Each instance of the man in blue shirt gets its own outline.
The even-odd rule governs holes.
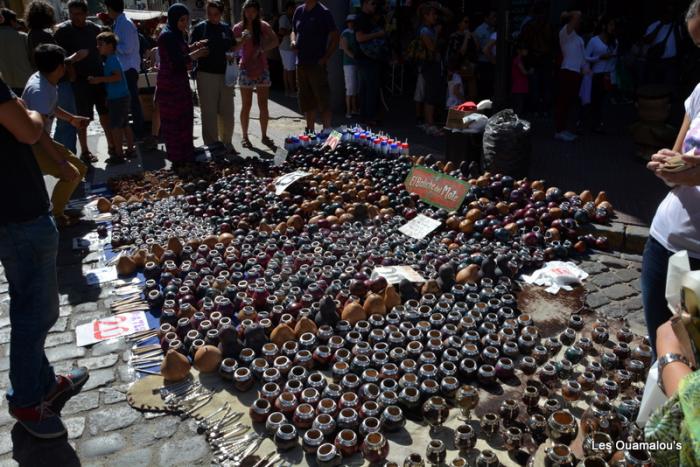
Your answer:
[[[140,139],[143,135],[144,118],[139,98],[138,85],[138,75],[141,68],[141,60],[139,44],[139,38],[137,29],[133,22],[124,14],[124,0],[105,0],[105,4],[108,14],[114,21],[112,29],[119,39],[116,54],[123,68],[130,94],[131,100],[131,111],[134,135]]]
[[[331,126],[330,90],[326,66],[333,53],[338,49],[339,39],[339,33],[330,11],[316,0],[306,0],[303,5],[298,6],[293,16],[291,42],[293,48],[297,50],[297,77],[300,111],[305,114],[307,130],[314,131],[316,115],[320,111],[324,130],[329,130]]]

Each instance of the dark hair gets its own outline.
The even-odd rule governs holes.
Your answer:
[[[4,25],[8,26],[12,26],[11,25],[10,23],[17,20],[17,16],[15,12],[14,11],[7,8],[2,8],[0,11],[3,16],[4,20]]]
[[[124,0],[104,0],[104,3],[107,8],[115,11],[118,13],[122,13],[124,9]]]
[[[66,56],[65,50],[60,46],[53,44],[40,44],[34,51],[34,59],[38,71],[44,74],[50,73],[56,70],[60,65],[64,63]]]
[[[55,13],[53,7],[49,4],[43,1],[35,0],[29,4],[25,17],[27,25],[30,30],[42,30],[47,29],[55,25]]]
[[[118,43],[118,39],[116,35],[112,32],[102,32],[95,37],[98,42],[102,42],[106,44],[111,45],[115,48],[116,48]]]
[[[210,8],[214,8],[218,9],[220,13],[224,13],[224,6],[222,2],[218,0],[208,0],[206,4],[207,9]]]
[[[80,9],[87,14],[88,10],[88,4],[83,0],[70,0],[67,5],[67,9],[70,10],[75,8]]]
[[[256,46],[260,45],[261,41],[261,8],[259,2],[256,0],[246,0],[242,7],[241,14],[243,29],[247,28],[247,20],[245,16],[245,10],[249,8],[255,8],[257,12],[257,16],[253,21],[252,28],[253,42]]]
[[[287,1],[284,8],[285,11],[291,7],[297,8],[296,7],[297,5],[295,1]]]

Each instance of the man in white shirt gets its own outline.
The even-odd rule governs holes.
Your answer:
[[[578,95],[581,81],[581,71],[585,62],[584,43],[582,38],[576,33],[580,26],[581,18],[581,11],[564,12],[569,21],[559,32],[559,39],[562,56],[562,61],[558,76],[559,83],[557,101],[555,109],[555,139],[567,142],[573,142],[577,136],[567,130],[568,119],[569,113]]]
[[[107,9],[107,13],[114,22],[112,29],[119,39],[116,52],[117,57],[123,69],[131,97],[131,108],[133,128],[134,133],[138,139],[143,138],[143,132],[144,120],[138,92],[138,75],[141,69],[141,59],[139,47],[139,38],[137,29],[133,22],[124,13],[124,0],[105,0],[105,5]]]
[[[680,34],[680,26],[674,19],[674,9],[670,4],[665,7],[660,19],[650,24],[646,30],[642,41],[648,45],[645,79],[649,84],[665,84],[673,87],[677,83],[678,53],[677,47]]]

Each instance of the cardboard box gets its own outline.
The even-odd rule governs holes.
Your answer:
[[[445,127],[451,129],[457,129],[461,130],[469,128],[467,124],[463,123],[462,118],[476,112],[474,111],[461,111],[451,108],[448,111]]]

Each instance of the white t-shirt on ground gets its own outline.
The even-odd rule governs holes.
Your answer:
[[[459,96],[453,93],[454,88],[457,87],[458,90],[462,90],[463,83],[461,76],[457,73],[453,73],[450,78],[447,84],[448,86],[448,95],[446,103],[446,107],[449,108],[460,105],[462,103],[463,99]]]
[[[617,43],[611,46],[604,43],[600,37],[597,35],[591,38],[585,49],[585,59],[592,64],[591,69],[592,73],[612,73],[615,69],[616,61],[615,57],[604,59],[599,58],[605,54],[617,54]]]
[[[579,73],[581,72],[585,59],[584,50],[584,42],[574,29],[571,33],[567,33],[567,27],[565,24],[559,32],[559,41],[563,57],[561,65],[561,69],[569,70]]]
[[[658,207],[650,229],[650,235],[667,249],[673,252],[684,250],[688,251],[689,256],[700,259],[700,187],[679,186],[672,189]],[[695,150],[700,152],[700,84],[698,84],[685,102],[685,109],[691,123],[683,143],[682,153]]]
[[[669,35],[670,28],[672,27],[673,23],[669,23],[662,26],[659,30],[651,45],[657,44],[663,41],[668,36],[664,53],[661,57],[662,59],[675,57],[677,53],[675,35],[672,30]],[[646,29],[645,36],[650,34],[661,24],[660,21],[655,21]]]

